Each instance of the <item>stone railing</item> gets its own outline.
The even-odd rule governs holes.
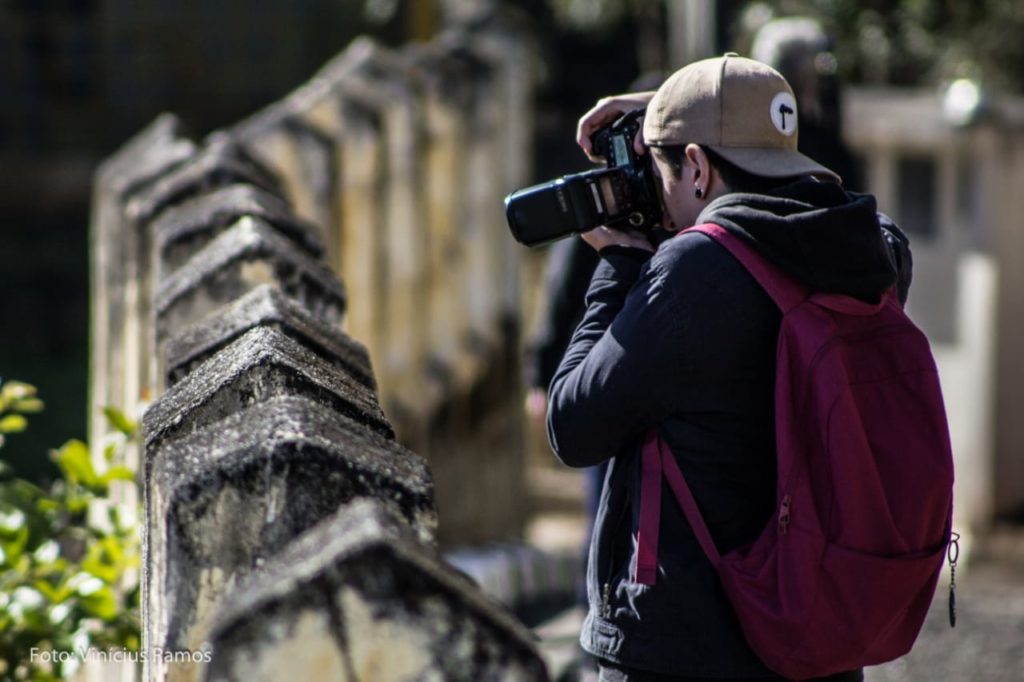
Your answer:
[[[92,402],[144,414],[144,446],[139,454],[145,495],[143,611],[146,680],[258,680],[547,679],[528,630],[437,554],[438,538],[460,544],[516,534],[524,515],[516,361],[517,258],[501,220],[501,196],[525,176],[528,130],[529,84],[516,67],[524,49],[500,26],[454,30],[429,44],[392,52],[361,39],[291,96],[251,119],[198,143],[186,138],[174,116],[164,115],[108,160],[97,175],[93,228]],[[93,423],[93,441],[101,444],[104,426]]]
[[[518,387],[519,281],[521,248],[510,239],[501,208],[504,194],[527,181],[530,162],[530,54],[520,36],[484,25],[455,28],[432,42],[393,52],[366,39],[357,40],[295,93],[234,127],[229,134],[279,176],[299,215],[323,228],[328,262],[343,278],[350,295],[346,329],[368,346],[376,370],[382,403],[403,443],[428,458],[434,474],[441,518],[440,541],[445,546],[519,535],[525,514],[523,482],[523,430]]]

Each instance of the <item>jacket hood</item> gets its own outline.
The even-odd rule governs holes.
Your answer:
[[[848,193],[838,184],[805,179],[777,188],[769,194],[734,193],[720,197],[707,206],[696,223],[717,223],[748,242],[763,256],[812,290],[875,299],[897,281],[897,269],[880,224],[875,198],[867,194]]]

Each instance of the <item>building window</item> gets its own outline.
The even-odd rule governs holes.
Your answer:
[[[989,237],[982,223],[982,213],[980,209],[980,189],[978,178],[981,168],[979,161],[975,156],[965,153],[957,157],[955,192],[955,218],[957,226],[964,235],[967,247],[980,252],[990,251],[992,247]]]
[[[900,158],[897,164],[897,194],[896,198],[898,224],[910,235],[933,239],[938,236],[939,228],[936,209],[937,166],[933,156],[907,156]]]

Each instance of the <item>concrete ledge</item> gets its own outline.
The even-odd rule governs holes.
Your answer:
[[[119,201],[128,198],[144,186],[182,164],[197,153],[197,145],[184,136],[180,119],[172,113],[163,113],[119,148],[114,154],[106,159],[97,169],[95,186],[97,191],[108,192]]]
[[[214,189],[237,183],[252,184],[274,194],[280,194],[279,183],[272,173],[226,136],[215,136],[193,156],[166,174],[150,188],[132,200],[128,207],[130,216],[139,223],[144,224],[154,219],[159,213],[167,208]]]
[[[325,264],[309,257],[258,217],[244,217],[236,223],[159,284],[154,300],[158,341],[162,341],[173,332],[183,329],[224,305],[233,301],[260,284],[272,283],[306,307],[310,313],[335,324],[339,323],[347,305],[345,291],[340,281]]]
[[[365,347],[338,329],[309,314],[305,308],[273,286],[265,284],[257,287],[244,296],[169,339],[165,346],[168,383],[172,386],[203,362],[251,329],[260,326],[273,327],[300,343],[371,390],[377,390],[368,353]]]
[[[394,434],[372,391],[276,329],[258,326],[249,331],[198,367],[154,402],[146,412],[143,421],[146,450],[153,451],[166,441],[182,437],[212,424],[249,406],[275,397],[301,396],[328,407],[385,437],[392,438]]]
[[[356,502],[301,536],[258,575],[238,589],[217,618],[210,635],[212,658],[204,679],[210,682],[280,680],[373,680],[382,682],[417,679],[458,680],[548,680],[547,673],[529,632],[460,573],[440,561],[432,549],[413,539],[404,525],[374,502]]]
[[[292,241],[312,258],[321,258],[324,253],[323,237],[317,227],[297,217],[284,199],[252,184],[235,184],[185,202],[171,211],[163,213],[153,224],[155,251],[162,272],[169,273],[179,267],[220,233],[244,216],[258,217]]]
[[[283,550],[295,537],[354,499],[370,497],[406,522],[420,542],[432,542],[437,523],[429,471],[421,457],[318,404],[299,398],[284,398],[257,404],[184,439],[169,442],[148,453],[146,514],[147,544],[146,598],[152,607],[147,625],[148,641],[168,651],[199,649],[221,598],[237,581]]]

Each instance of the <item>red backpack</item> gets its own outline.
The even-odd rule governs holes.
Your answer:
[[[672,453],[653,429],[643,447],[640,515],[635,572],[638,583],[655,583],[662,480],[667,481],[706,555],[716,569],[750,646],[771,669],[788,678],[807,679],[889,661],[909,651],[918,634],[933,597],[951,530],[953,463],[938,373],[926,338],[905,315],[892,290],[876,306],[842,295],[810,293],[720,226],[709,223],[689,229],[706,234],[728,249],[775,301],[783,313],[777,348],[775,402],[777,461],[777,513],[753,543],[720,556]]]

